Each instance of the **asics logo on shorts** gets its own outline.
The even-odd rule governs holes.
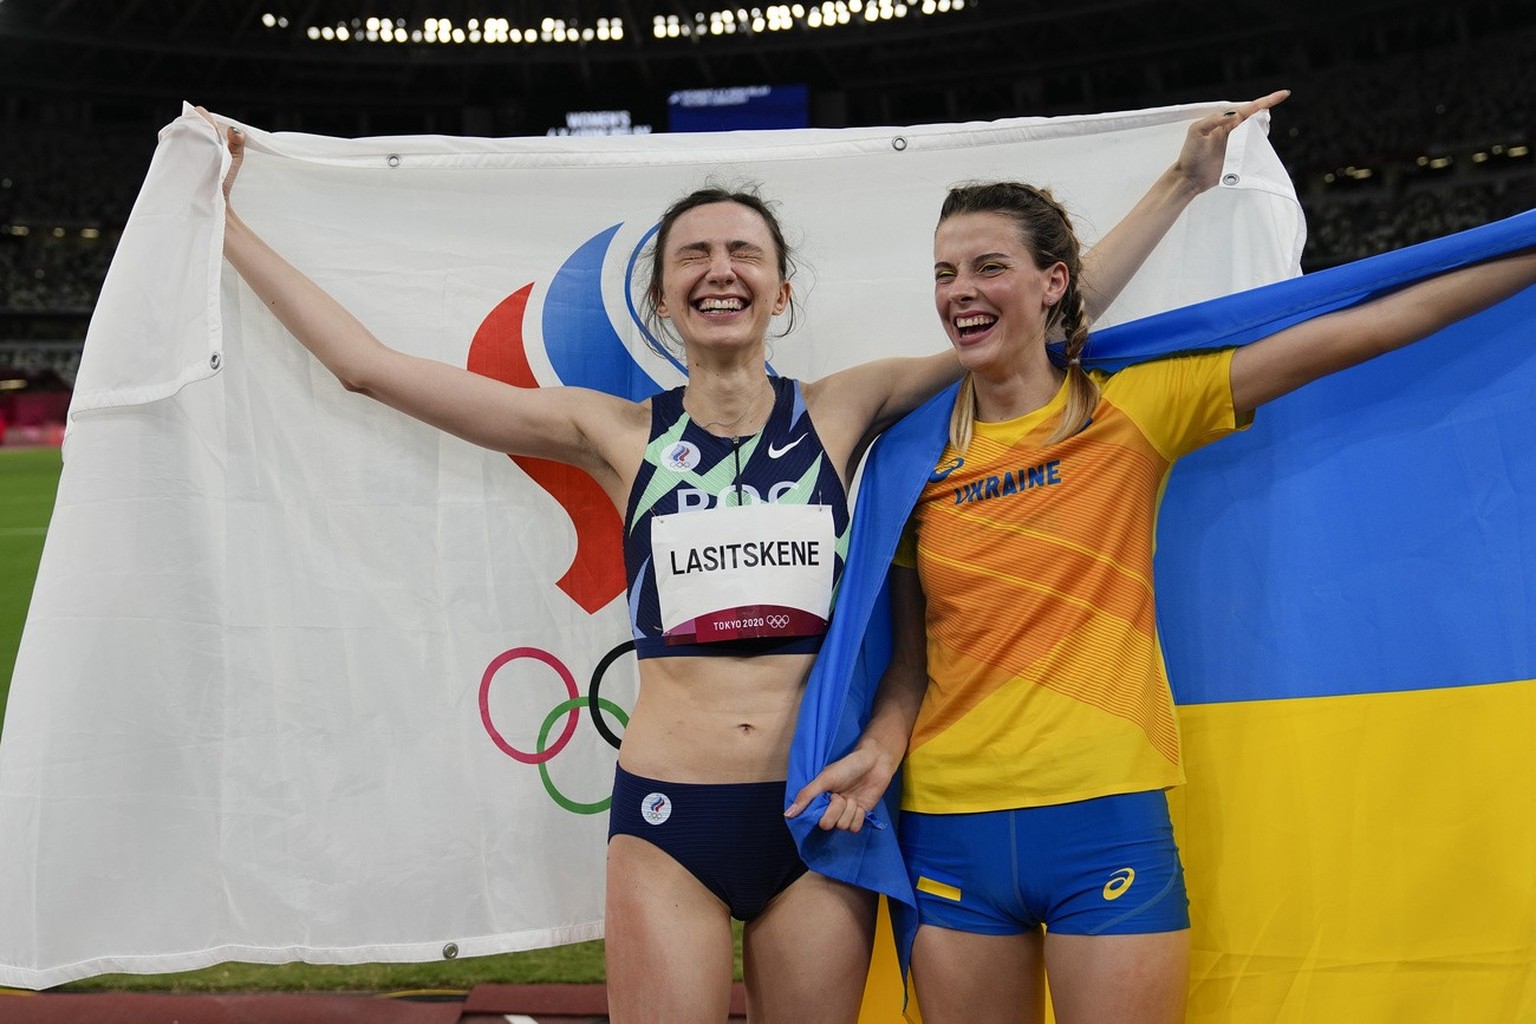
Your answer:
[[[1135,869],[1127,867],[1115,871],[1103,888],[1102,894],[1106,901],[1113,901],[1123,895],[1133,884],[1135,877]]]

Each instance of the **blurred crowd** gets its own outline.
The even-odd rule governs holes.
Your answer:
[[[1529,149],[1536,123],[1536,34],[1518,31],[1471,47],[1454,45],[1367,61],[1346,60],[1293,81],[1240,66],[1232,68],[1232,96],[1256,95],[1277,85],[1293,86],[1295,95],[1274,115],[1273,142],[1294,178],[1307,215],[1309,235],[1302,266],[1312,270],[1394,249],[1536,207],[1536,166]],[[156,124],[82,130],[0,122],[0,341],[80,336],[154,148]]]
[[[1529,171],[1494,182],[1447,182],[1402,194],[1320,196],[1303,202],[1307,214],[1308,240],[1302,265],[1311,270],[1350,261],[1442,236],[1536,208],[1536,175]]]

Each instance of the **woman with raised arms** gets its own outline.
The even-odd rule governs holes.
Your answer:
[[[798,794],[788,813],[797,815],[820,793],[832,794],[820,826],[858,829],[902,762],[900,844],[917,903],[911,935],[911,979],[926,1024],[1028,1024],[1042,1020],[1046,982],[1059,1024],[1173,1024],[1184,1019],[1189,967],[1189,908],[1164,790],[1183,781],[1178,729],[1155,627],[1152,542],[1163,485],[1177,457],[1248,425],[1259,406],[1319,378],[1411,343],[1536,283],[1536,252],[1528,251],[1435,276],[1359,306],[1308,320],[1246,346],[1159,359],[1107,374],[1082,367],[1086,331],[1077,241],[1065,210],[1047,193],[1028,185],[1001,181],[954,188],[942,208],[934,239],[935,303],[964,374],[936,471],[918,497],[890,574],[895,639],[870,722],[851,753],[828,766]],[[1045,344],[1057,329],[1067,336],[1059,359]]]
[[[280,322],[347,387],[487,449],[566,462],[593,476],[624,516],[631,607],[641,683],[622,746],[610,815],[606,920],[607,984],[613,1021],[718,1022],[727,1015],[733,955],[731,918],[743,919],[745,974],[751,1020],[792,1024],[855,1020],[874,927],[874,896],[806,869],[782,817],[789,742],[841,559],[833,556],[849,522],[845,491],[855,460],[874,434],[958,377],[956,354],[879,360],[804,383],[766,373],[766,343],[772,321],[794,305],[789,252],[772,209],[753,192],[702,189],[676,202],[663,216],[650,255],[646,305],[681,341],[688,384],[640,402],[577,388],[519,389],[450,365],[394,351],[255,234],[229,206],[224,245],[227,259]],[[1278,93],[1193,123],[1178,159],[1088,258],[1083,313],[1090,318],[1109,303],[1192,198],[1217,182],[1230,130],[1285,97]],[[694,572],[720,551],[766,531],[827,555],[788,566],[735,563],[731,572]],[[770,567],[786,598],[769,614],[700,617],[694,609],[731,607]],[[245,141],[237,129],[221,130],[234,162],[223,186],[228,197],[241,165]]]

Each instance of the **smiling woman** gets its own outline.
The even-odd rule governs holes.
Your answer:
[[[808,384],[766,376],[766,337],[775,317],[792,308],[791,261],[778,221],[766,203],[751,193],[705,189],[675,203],[658,228],[645,295],[657,337],[664,323],[683,350],[689,383],[640,403],[581,388],[519,388],[386,347],[354,317],[265,244],[229,208],[225,256],[283,324],[347,387],[495,451],[559,460],[588,472],[627,519],[625,556],[641,687],[625,733],[614,791],[607,876],[606,957],[612,1019],[720,1020],[726,1015],[732,971],[732,917],[745,920],[745,976],[757,1019],[852,1021],[862,994],[845,980],[865,973],[873,931],[873,895],[806,870],[782,816],[788,747],[801,691],[825,624],[847,519],[846,484],[854,455],[881,428],[956,377],[953,355],[885,360]],[[764,561],[714,573],[669,572],[668,546],[714,537],[717,552],[759,534],[793,550],[816,550],[830,557]],[[233,129],[223,135],[233,160],[225,195],[233,188],[244,152],[244,137]],[[785,575],[780,600],[760,608],[765,573]],[[786,965],[805,987],[761,983]],[[702,592],[690,585],[694,577],[710,578]]]
[[[967,373],[952,425],[952,436],[960,449],[968,442],[977,404],[976,377],[989,381],[982,419],[999,420],[1045,405],[1065,378],[1070,382],[1069,405],[1050,440],[1057,441],[1079,429],[1098,397],[1097,387],[1081,367],[1081,352],[1087,340],[1089,322],[1081,288],[1082,263],[1077,239],[1065,209],[1045,190],[1027,184],[1006,182],[953,188],[945,201],[935,235],[935,298],[939,313]],[[1053,366],[1044,344],[1045,336],[1057,330],[1065,334],[1064,370]],[[1008,306],[1039,312],[1023,322],[1001,319]]]
[[[680,199],[660,218],[643,295],[654,337],[668,336],[682,351],[688,383],[640,401],[576,387],[521,388],[384,345],[365,325],[258,237],[227,202],[224,255],[269,311],[346,387],[492,451],[559,461],[589,474],[623,516],[628,605],[641,683],[620,751],[610,815],[605,919],[607,978],[613,1020],[723,1020],[730,997],[732,918],[743,920],[744,968],[750,1015],[758,1021],[847,1022],[858,1016],[874,932],[874,894],[809,870],[784,819],[784,789],[794,725],[807,678],[825,631],[849,533],[848,485],[857,457],[880,431],[960,376],[955,352],[875,361],[804,383],[767,374],[767,337],[778,317],[794,322],[793,261],[773,208],[753,192],[706,188]],[[1241,119],[1212,116],[1191,125],[1179,159],[1096,249],[1094,301],[1106,307],[1192,198],[1215,182],[1229,132]],[[210,123],[231,155],[224,196],[232,197],[246,148],[242,133]],[[859,828],[868,805],[840,801],[828,807],[821,824]]]
[[[795,308],[790,280],[794,270],[793,258],[772,205],[751,189],[700,188],[672,205],[663,216],[649,254],[649,277],[645,293],[644,317],[651,330],[647,340],[666,356],[658,339],[666,337],[681,345],[677,332],[668,330],[668,298],[662,289],[669,259],[674,265],[675,283],[680,283],[690,272],[706,266],[713,256],[710,242],[697,238],[678,244],[668,253],[670,237],[677,222],[694,211],[716,206],[715,215],[727,217],[722,238],[715,242],[723,251],[723,257],[743,269],[755,268],[771,260],[777,273],[781,294],[775,296],[773,316],[787,310],[790,316],[781,333],[787,334],[794,328]],[[731,313],[743,309],[743,296],[690,297],[685,295],[679,297],[684,306],[696,301],[713,309]]]
[[[834,790],[852,801],[882,790],[902,763],[900,845],[917,906],[892,905],[924,1018],[932,1024],[1041,1021],[1047,980],[1056,1019],[1064,1024],[1110,1021],[1167,1024],[1186,1019],[1191,917],[1166,791],[1185,782],[1178,723],[1158,633],[1152,563],[1160,503],[1177,459],[1249,426],[1258,406],[1322,377],[1409,345],[1536,283],[1536,250],[1527,249],[1394,288],[1384,283],[1370,302],[1283,325],[1242,347],[1216,347],[1135,363],[1111,373],[1081,365],[1086,332],[1076,243],[1067,215],[1047,193],[1027,185],[1004,182],[952,189],[934,238],[936,308],[967,375],[955,399],[948,440],[919,492],[890,571],[892,653],[867,729],[852,753],[828,766],[796,798]],[[1201,320],[1190,349],[1217,331],[1215,316]],[[1046,341],[1058,325],[1067,337],[1059,355]]]

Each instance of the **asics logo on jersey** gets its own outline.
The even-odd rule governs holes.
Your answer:
[[[806,435],[802,434],[787,444],[781,447],[770,442],[768,449],[768,455],[770,459],[778,459],[795,447],[804,439]]]
[[[965,460],[960,457],[955,457],[947,463],[936,468],[930,476],[929,482],[934,483],[941,482],[956,470],[963,466]]]
[[[1126,867],[1115,871],[1103,888],[1102,892],[1103,898],[1107,901],[1116,900],[1128,890],[1134,882],[1135,872],[1133,868]]]

